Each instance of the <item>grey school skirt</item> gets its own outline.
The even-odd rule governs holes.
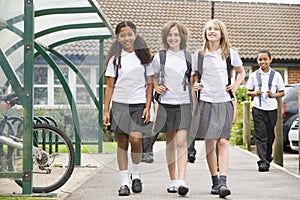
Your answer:
[[[193,118],[191,123],[190,134],[191,137],[195,137],[199,139],[218,139],[223,138],[230,139],[230,132],[232,125],[233,116],[234,110],[232,102],[230,101],[222,103],[211,103],[203,101],[200,101],[195,110],[193,114]]]
[[[112,117],[111,122],[111,130],[115,132],[116,133],[121,133],[130,134],[130,133],[135,131],[145,133],[151,132],[152,128],[152,123],[144,123],[144,118],[142,118],[143,111],[145,107],[145,104],[126,104],[114,102],[112,102],[111,117]]]
[[[158,107],[155,124],[154,131],[155,133],[171,131],[176,131],[182,129],[189,129],[191,120],[191,105],[189,104],[174,105],[166,104],[159,104]]]

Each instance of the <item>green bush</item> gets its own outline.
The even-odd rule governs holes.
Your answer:
[[[239,87],[237,91],[236,90],[236,94],[238,105],[237,121],[232,127],[231,132],[231,136],[230,141],[232,145],[243,145],[243,104],[245,101],[249,101],[252,99],[245,93],[247,92],[247,88],[245,87]],[[251,140],[251,144],[254,144],[253,137],[254,126],[253,125],[252,115],[250,113],[250,122]],[[250,107],[250,111],[251,113],[251,109]]]

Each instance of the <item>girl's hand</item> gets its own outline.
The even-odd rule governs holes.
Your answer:
[[[142,119],[143,118],[144,119],[144,123],[149,123],[150,119],[150,110],[147,108],[146,107],[143,111]]]
[[[194,84],[193,90],[194,88],[194,92],[195,90],[196,92],[202,89],[203,85],[202,83],[196,82]]]
[[[233,84],[230,85],[229,85],[226,87],[227,91],[230,91],[231,89],[232,93],[235,93],[238,88],[238,87]]]
[[[102,121],[104,126],[110,126],[110,116],[108,112],[105,112],[103,116],[103,117]]]
[[[154,87],[155,91],[159,94],[162,94],[166,92],[167,88],[164,86],[162,85],[158,85],[160,86],[156,86]]]

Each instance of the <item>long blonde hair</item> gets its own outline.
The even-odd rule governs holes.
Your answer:
[[[231,46],[229,40],[227,29],[225,25],[221,20],[217,19],[213,19],[209,21],[208,21],[205,26],[203,30],[203,41],[204,41],[201,53],[202,53],[203,56],[207,49],[208,51],[209,49],[209,41],[206,34],[208,25],[210,23],[212,23],[219,28],[221,36],[220,44],[221,48],[222,58],[223,60],[228,58],[230,55],[230,48]]]

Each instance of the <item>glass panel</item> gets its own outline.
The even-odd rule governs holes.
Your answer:
[[[66,95],[63,89],[64,88],[54,88],[54,104],[57,105],[64,105],[68,104],[67,96]]]
[[[34,90],[34,104],[37,105],[44,105],[48,104],[48,100],[47,96],[48,96],[47,88],[45,87],[35,87]]]
[[[76,102],[79,104],[90,104],[90,97],[85,88],[76,88]]]
[[[285,79],[284,73],[285,75],[285,70],[281,70],[275,69],[276,71],[280,73],[282,77],[284,82],[287,82]]]
[[[248,80],[250,75],[252,72],[252,67],[248,66],[244,66],[244,67],[246,74],[244,81],[243,80],[242,85],[247,83]]]
[[[34,70],[34,84],[47,84],[48,74],[48,68],[46,67],[35,67]]]
[[[63,76],[64,76],[67,81],[69,76],[68,72],[68,68],[66,67],[62,67],[61,70],[63,74]],[[54,84],[57,85],[61,85],[61,84],[56,74],[54,74]]]
[[[91,69],[89,68],[80,68],[80,70],[82,74],[85,78],[88,83],[90,84],[91,83],[90,80],[90,75],[91,77],[90,73]],[[76,80],[76,84],[82,84],[81,80],[77,77]]]

